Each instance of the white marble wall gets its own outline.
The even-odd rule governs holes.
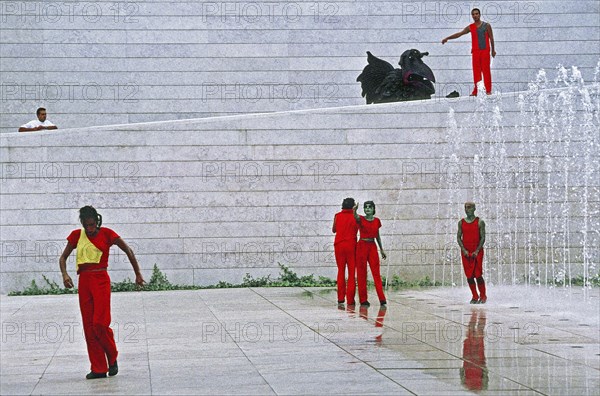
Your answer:
[[[8,0],[0,2],[0,132],[11,132],[34,117],[35,109],[41,105],[48,109],[49,118],[61,128],[81,128],[91,126],[352,105],[363,103],[356,77],[365,65],[367,50],[395,65],[404,49],[415,48],[431,52],[427,61],[437,76],[437,92],[443,96],[455,89],[466,95],[471,91],[470,40],[466,36],[443,46],[439,43],[443,37],[460,30],[470,23],[470,9],[476,5],[495,29],[498,55],[492,67],[495,91],[508,92],[525,90],[539,68],[554,69],[558,64],[577,65],[587,75],[591,75],[600,55],[598,44],[600,11],[598,1],[499,1],[475,3],[460,1],[269,1],[177,2],[155,1],[49,1]]]
[[[63,130],[33,134],[11,133],[0,136],[1,238],[2,293],[27,286],[35,278],[39,283],[43,275],[59,281],[58,259],[68,233],[78,226],[78,207],[93,204],[104,217],[104,224],[116,230],[134,248],[148,280],[154,263],[175,283],[206,285],[220,281],[239,282],[247,272],[255,277],[279,274],[278,262],[300,273],[335,277],[331,225],[344,197],[352,196],[361,202],[370,199],[377,203],[377,215],[383,220],[382,239],[389,256],[390,272],[411,280],[425,278],[460,284],[463,280],[455,242],[456,222],[463,214],[462,203],[468,199],[478,200],[478,212],[488,223],[486,275],[491,283],[534,282],[536,277],[550,278],[567,268],[574,277],[598,260],[599,163],[597,131],[585,130],[586,112],[577,104],[567,127],[556,121],[542,133],[543,115],[530,109],[539,100],[507,95],[482,101],[478,99],[437,100],[191,120]],[[113,248],[110,265],[113,280],[133,276],[125,255]],[[549,103],[558,102],[558,93],[549,93]],[[452,109],[456,127],[448,120]]]

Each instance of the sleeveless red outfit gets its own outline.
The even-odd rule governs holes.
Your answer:
[[[492,90],[491,72],[490,65],[491,60],[490,53],[490,39],[487,30],[488,23],[483,22],[479,28],[474,24],[469,25],[472,41],[472,62],[474,82],[475,87],[471,94],[477,95],[477,84],[483,77],[486,93],[490,94]]]
[[[461,251],[461,257],[464,271],[467,278],[476,278],[482,276],[482,265],[484,253],[483,246],[480,250],[478,254],[474,259],[471,255],[477,248],[480,242],[479,223],[479,219],[477,216],[474,221],[471,223],[466,222],[464,218],[461,221],[462,237],[463,245],[470,255],[467,258]]]

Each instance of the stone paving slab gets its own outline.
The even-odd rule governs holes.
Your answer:
[[[374,304],[368,308],[336,305],[335,290],[319,288],[259,288],[158,292],[114,293],[112,297],[113,328],[120,353],[119,359],[120,373],[115,377],[90,381],[83,379],[89,368],[76,295],[1,297],[1,349],[0,394],[115,394],[207,394],[292,395],[296,394],[401,395],[600,395],[600,290],[576,288],[550,289],[530,286],[493,287],[489,289],[490,297],[487,305],[468,305],[468,291],[461,288],[432,288],[389,291],[387,310]]]

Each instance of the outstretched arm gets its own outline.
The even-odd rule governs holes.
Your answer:
[[[461,31],[451,35],[447,37],[442,40],[442,44],[445,44],[447,41],[458,38],[468,33],[469,33],[469,27],[467,26]]]
[[[127,256],[134,270],[136,277],[136,284],[139,286],[143,286],[145,282],[142,276],[140,268],[136,258],[131,248],[127,245],[123,239],[119,238],[114,242]]]

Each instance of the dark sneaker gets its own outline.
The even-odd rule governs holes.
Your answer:
[[[387,301],[385,300],[381,300],[380,303],[380,305],[385,306],[387,303]]]
[[[92,371],[86,375],[86,379],[91,379],[106,378],[107,376],[107,374],[105,373],[96,373]]]
[[[484,297],[480,298],[480,299],[478,303],[481,304],[485,304],[487,301],[487,297]]]
[[[479,302],[479,300],[477,299],[472,299],[471,301],[470,299],[470,304],[478,304]]]
[[[346,302],[343,300],[338,300],[337,304],[338,303],[339,304],[343,304]]]
[[[118,364],[116,359],[114,363],[114,364],[109,366],[108,376],[113,376],[117,375],[118,371]]]
[[[368,306],[366,307],[370,306],[370,303],[368,301],[364,301],[363,303],[362,301],[360,305],[363,306]]]

